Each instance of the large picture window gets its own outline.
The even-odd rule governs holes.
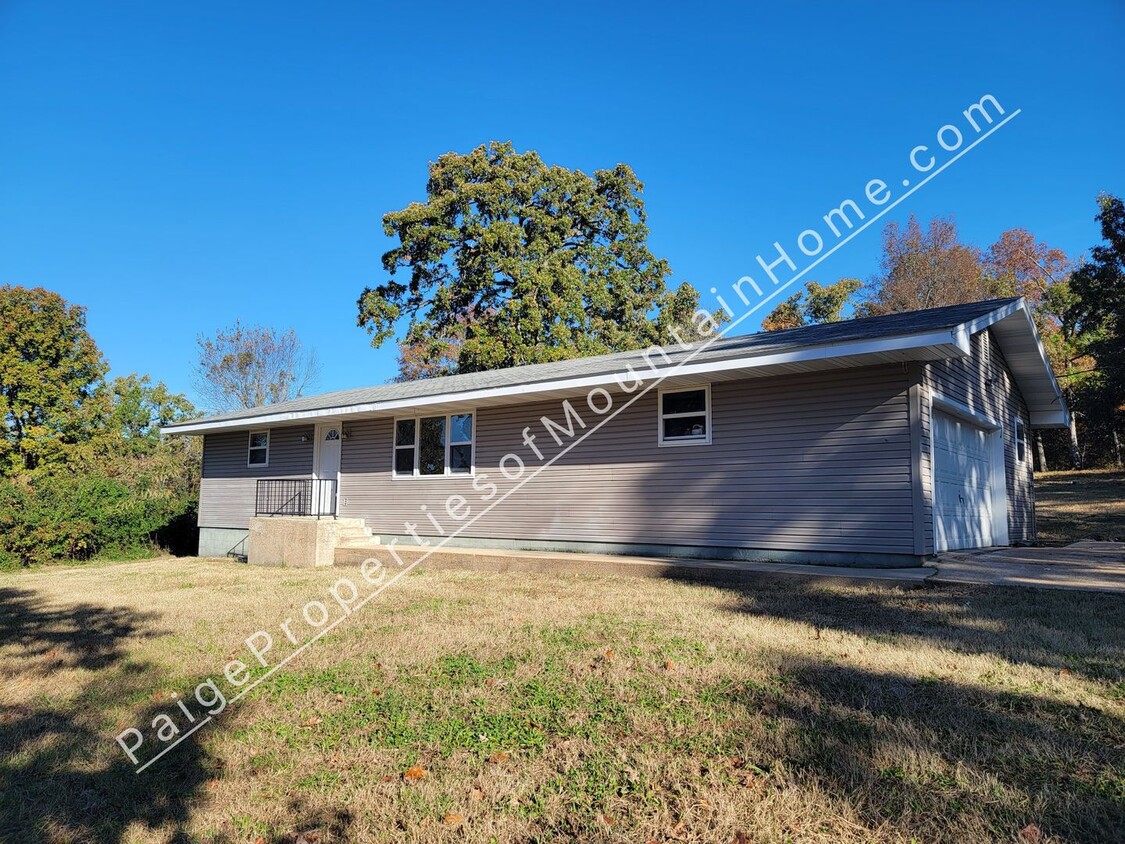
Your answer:
[[[395,425],[393,472],[396,477],[424,476],[439,476],[453,474],[471,474],[473,462],[473,413],[397,419]]]
[[[269,460],[269,430],[252,431],[249,433],[247,466],[262,467],[268,466]]]
[[[662,390],[659,394],[659,444],[663,446],[705,444],[711,442],[710,407],[710,387],[703,387],[684,390]]]

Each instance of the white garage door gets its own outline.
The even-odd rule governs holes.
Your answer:
[[[993,510],[990,432],[956,417],[935,411],[933,419],[935,502],[935,546],[937,551],[982,547],[993,545],[992,526]]]

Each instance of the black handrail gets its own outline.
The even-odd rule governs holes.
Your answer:
[[[333,479],[258,479],[256,483],[255,516],[298,516],[335,517],[337,480]]]

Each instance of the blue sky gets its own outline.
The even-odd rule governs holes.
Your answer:
[[[455,4],[136,2],[71,3],[4,0],[0,13],[0,283],[45,286],[89,308],[89,326],[116,373],[145,372],[188,394],[196,337],[237,319],[296,329],[324,361],[320,390],[381,383],[394,373],[394,347],[374,350],[355,322],[356,296],[383,279],[381,215],[424,197],[427,161],[495,139],[538,150],[547,161],[587,170],[628,162],[645,182],[652,250],[671,261],[673,280],[723,288],[758,268],[754,256],[794,237],[873,178],[900,183],[911,147],[926,142],[986,93],[1019,115],[886,215],[886,220],[954,214],[965,238],[984,247],[1006,228],[1022,226],[1075,256],[1098,241],[1094,198],[1099,191],[1125,192],[1125,99],[1121,92],[1120,47],[1125,41],[1125,6],[1122,2],[889,4],[813,3],[737,8],[706,4]],[[807,278],[869,277],[877,268],[881,220],[826,259]]]

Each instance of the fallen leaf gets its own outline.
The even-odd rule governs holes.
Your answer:
[[[666,660],[664,664],[665,671],[671,671],[675,669],[675,663],[671,660]]]
[[[1030,844],[1039,844],[1043,839],[1043,835],[1039,826],[1033,823],[1029,823],[1025,827],[1021,829],[1018,835],[1020,841]]]
[[[381,690],[378,688],[372,688],[370,693],[374,696],[378,696],[381,694]]]
[[[481,789],[477,788],[472,788],[469,793],[469,799],[475,802],[481,801],[484,797],[484,793]]]
[[[337,694],[335,698],[337,702],[344,702],[345,698],[346,697],[342,694]]]
[[[408,782],[422,780],[427,774],[426,769],[420,765],[413,765],[406,770],[403,775],[403,779]]]
[[[508,761],[510,758],[510,754],[506,751],[498,751],[489,756],[489,762],[493,764],[499,764]]]
[[[613,819],[601,813],[598,813],[597,820],[607,826],[612,826],[614,822]]]
[[[1064,668],[1060,670],[1060,676],[1069,676],[1071,672],[1068,668]]]
[[[465,820],[463,816],[454,812],[448,812],[443,819],[443,823],[447,826],[460,826]]]
[[[495,678],[486,678],[485,684],[488,686],[494,686],[496,682]]]
[[[395,780],[395,777],[389,775],[385,775],[381,777],[381,781],[385,783],[391,782]]]
[[[315,716],[301,723],[300,726],[307,728],[315,726],[323,722],[323,718]]]
[[[614,656],[614,653],[612,649],[607,649],[604,654],[604,658],[607,662],[612,660]]]
[[[733,840],[731,844],[748,844],[749,840],[748,836],[741,830],[736,832]]]

